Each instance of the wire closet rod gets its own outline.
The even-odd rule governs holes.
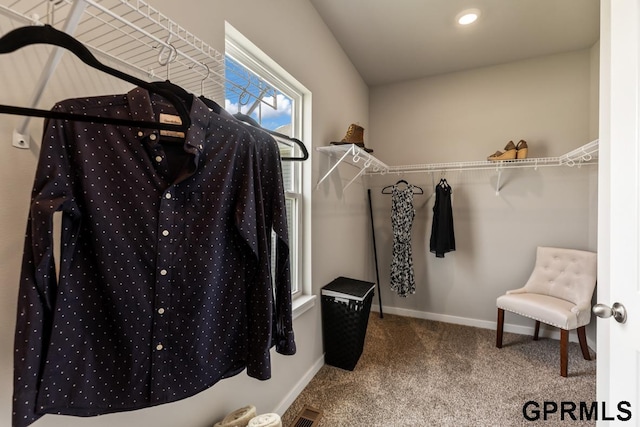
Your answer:
[[[460,162],[388,166],[369,153],[353,144],[318,147],[315,149],[337,159],[323,176],[317,181],[316,188],[342,163],[348,164],[359,169],[358,173],[343,187],[343,191],[362,175],[377,175],[394,174],[398,175],[410,173],[428,173],[458,171],[475,171],[479,170],[494,171],[498,174],[496,189],[496,194],[499,194],[502,172],[506,169],[533,168],[557,166],[579,167],[583,165],[597,164],[598,148],[598,140],[595,140],[559,157],[535,158],[494,162],[486,161]]]
[[[498,171],[506,169],[550,167],[555,166],[567,166],[571,167],[576,166],[597,164],[598,140],[595,140],[561,156],[557,157],[533,158],[516,160],[496,161],[480,161],[422,164],[395,166],[390,166],[385,170],[368,170],[363,173],[366,175],[372,175],[390,173],[400,174],[409,173],[429,173],[438,172],[461,171],[493,170]]]

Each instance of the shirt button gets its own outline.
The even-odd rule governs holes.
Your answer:
[[[169,235],[169,231],[167,230],[163,230],[162,234],[163,236],[167,236]]]
[[[160,272],[161,275],[163,276],[167,275],[168,271],[166,269],[162,269]]]
[[[171,199],[172,197],[171,193],[166,193],[165,196],[166,199]]]
[[[156,346],[156,351],[157,349],[159,351],[163,349],[163,345],[161,344],[159,344]]]
[[[138,137],[141,137],[145,134],[141,131],[140,131],[137,133]]]
[[[156,311],[159,312],[157,313],[161,315],[165,313],[165,309],[164,308],[160,308]]]
[[[155,158],[156,162],[161,162],[163,160],[162,156],[156,156]]]
[[[152,134],[148,137],[153,141],[155,141],[157,138],[156,134]]]

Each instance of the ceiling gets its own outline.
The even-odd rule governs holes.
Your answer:
[[[599,38],[599,0],[310,0],[367,84],[372,86],[503,63],[529,58],[591,47]],[[460,12],[471,8],[480,9],[480,18],[474,23],[465,27],[458,25],[455,19]]]

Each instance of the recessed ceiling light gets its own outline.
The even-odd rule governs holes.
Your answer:
[[[477,9],[468,9],[459,13],[456,17],[456,21],[461,25],[468,25],[474,23],[478,19],[480,15],[480,11]]]

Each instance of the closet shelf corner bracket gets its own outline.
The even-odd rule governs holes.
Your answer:
[[[379,160],[368,152],[353,144],[342,144],[338,145],[332,145],[315,148],[317,151],[322,152],[331,157],[337,157],[336,161],[322,177],[318,181],[315,188],[318,189],[322,182],[343,162],[359,169],[358,173],[343,187],[343,191],[347,189],[353,182],[361,176],[366,173],[386,174],[389,170],[389,166]]]

